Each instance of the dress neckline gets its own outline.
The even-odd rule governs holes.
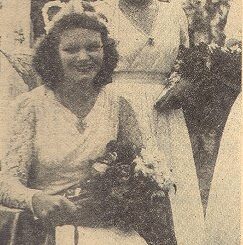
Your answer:
[[[134,21],[125,13],[120,9],[119,4],[117,6],[118,16],[120,16],[124,19],[125,19],[128,24],[135,30],[142,35],[147,38],[152,38],[153,40],[154,36],[155,30],[157,26],[158,21],[160,16],[161,10],[160,5],[161,4],[157,3],[158,9],[157,14],[154,19],[152,25],[152,29],[151,27],[150,33],[147,33],[141,28],[137,25],[136,25],[135,21]]]
[[[99,109],[97,109],[98,105],[98,103],[100,103],[101,96],[103,92],[103,89],[101,89],[101,90],[97,96],[96,100],[93,106],[86,116],[82,119],[81,119],[74,113],[69,109],[62,104],[57,98],[53,90],[44,85],[45,93],[45,94],[58,109],[62,111],[64,116],[67,121],[75,125],[80,134],[83,134],[86,128],[88,128],[92,121],[92,119],[94,115],[98,115]]]

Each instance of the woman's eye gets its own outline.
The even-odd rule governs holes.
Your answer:
[[[91,45],[87,47],[87,51],[92,52],[96,52],[101,50],[102,46],[98,45]]]

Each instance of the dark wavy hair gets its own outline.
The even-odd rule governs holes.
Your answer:
[[[112,81],[111,77],[114,70],[117,64],[118,60],[118,54],[116,49],[114,39],[109,38],[107,29],[105,25],[96,19],[89,16],[85,14],[72,14],[65,16],[59,21],[55,25],[52,30],[47,34],[39,44],[36,50],[35,54],[33,58],[33,67],[41,77],[44,84],[53,89],[56,86],[58,86],[58,81],[62,80],[64,75],[63,72],[59,55],[58,48],[60,42],[60,38],[61,34],[64,30],[78,28],[82,28],[96,31],[101,33],[101,37],[103,45],[104,52],[103,63],[100,70],[96,76],[94,80],[94,86],[98,89]]]

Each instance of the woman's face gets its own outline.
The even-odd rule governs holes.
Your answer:
[[[75,83],[92,82],[92,81],[100,70],[103,60],[103,56],[104,54],[102,44],[101,34],[97,31],[80,28],[76,28],[74,29],[64,30],[60,37],[60,43],[58,49],[61,62],[64,73],[64,78],[70,82]]]

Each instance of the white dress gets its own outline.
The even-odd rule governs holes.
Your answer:
[[[119,88],[119,94],[125,98],[133,108],[136,114],[139,126],[142,130],[144,140],[151,140],[151,135],[155,136],[157,144],[161,152],[165,157],[167,166],[172,172],[178,188],[177,193],[170,194],[173,215],[174,229],[178,245],[183,245],[192,244],[196,245],[203,244],[204,236],[204,218],[197,176],[188,132],[182,109],[173,110],[161,113],[154,110],[154,105],[164,88],[165,77],[171,70],[177,56],[179,45],[183,43],[188,46],[188,27],[186,17],[181,7],[173,3],[162,3],[158,2],[159,8],[159,13],[153,25],[151,35],[146,34],[137,28],[121,11],[118,6],[118,0],[113,1],[103,1],[97,4],[96,8],[107,16],[111,35],[116,40],[118,50],[120,57],[118,65],[113,77],[113,80]]]
[[[12,124],[10,134],[10,142],[8,151],[5,158],[1,161],[0,184],[0,203],[9,207],[18,208],[31,208],[31,200],[32,196],[35,192],[40,190],[48,194],[55,195],[61,195],[68,189],[76,185],[83,179],[89,178],[91,167],[89,161],[103,155],[107,144],[112,140],[117,140],[118,122],[118,114],[119,106],[118,99],[113,91],[113,85],[107,85],[100,93],[94,106],[88,115],[82,123],[86,127],[81,131],[80,123],[77,117],[57,100],[53,92],[45,86],[41,86],[20,96],[14,104]],[[108,229],[79,227],[79,244],[86,245],[96,244],[101,245],[113,244],[122,245],[131,245],[135,244],[144,245],[148,244],[135,232],[125,233],[115,228]],[[69,238],[74,235],[73,230],[70,226],[57,227],[57,244],[62,245],[66,245],[73,244],[74,240]]]
[[[240,162],[241,148],[241,136],[242,101],[242,97],[240,94],[234,103],[234,104],[230,112],[223,134],[221,141],[217,160],[215,168],[211,187],[206,215],[206,223],[207,239],[205,244],[210,245],[240,245],[240,218],[241,214],[240,209],[241,204],[240,200],[241,168]]]

